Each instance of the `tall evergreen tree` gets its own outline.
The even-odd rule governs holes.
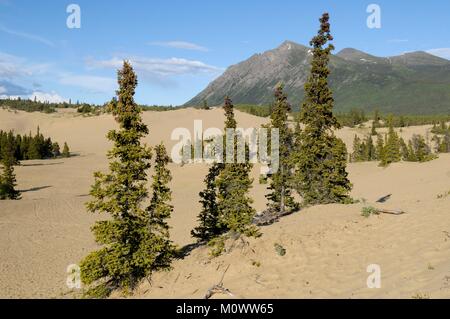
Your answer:
[[[202,209],[198,217],[199,226],[198,226],[191,231],[191,235],[201,241],[208,241],[224,232],[224,228],[219,219],[219,210],[217,200],[217,193],[216,180],[223,168],[223,163],[214,163],[210,168],[207,175],[204,180],[205,185],[205,189],[199,193],[200,198],[200,202],[202,205]]]
[[[229,230],[239,234],[243,234],[249,237],[258,233],[252,223],[255,211],[251,206],[252,200],[249,196],[249,191],[252,186],[252,180],[249,176],[252,166],[249,162],[241,163],[237,163],[236,155],[237,135],[234,139],[235,157],[233,163],[225,163],[223,169],[217,179],[216,184],[218,188],[218,202],[219,218],[221,226]],[[229,129],[236,129],[237,123],[234,117],[234,107],[230,99],[226,96],[225,100],[224,109],[226,118],[225,123],[225,132]]]
[[[385,167],[391,163],[398,162],[401,160],[400,145],[400,141],[398,135],[395,131],[393,127],[392,118],[388,120],[389,124],[389,128],[383,154],[380,165]]]
[[[165,146],[161,143],[155,147],[156,156],[152,186],[152,196],[150,204],[147,209],[150,218],[149,223],[151,233],[154,242],[151,251],[155,258],[151,268],[158,269],[168,269],[175,252],[175,248],[170,239],[169,232],[169,226],[167,222],[168,218],[170,218],[174,207],[170,204],[171,200],[171,191],[168,185],[172,179],[171,172],[167,167],[169,160]]]
[[[141,116],[141,110],[133,99],[137,82],[137,78],[129,62],[124,62],[122,69],[118,71],[118,80],[119,88],[117,92],[118,99],[111,101],[110,108],[120,128],[109,132],[106,137],[113,142],[115,146],[107,153],[110,160],[109,173],[95,172],[95,181],[90,192],[93,199],[87,203],[87,210],[93,213],[105,213],[109,215],[109,219],[96,222],[92,228],[96,240],[102,247],[86,256],[80,263],[82,281],[90,287],[87,292],[88,296],[106,296],[114,289],[121,289],[126,292],[137,284],[141,278],[150,276],[153,271],[170,267],[165,249],[167,245],[167,237],[164,233],[164,225],[158,217],[164,218],[168,213],[165,205],[159,205],[160,201],[153,199],[150,204],[151,209],[145,206],[144,200],[148,197],[147,182],[147,171],[150,167],[150,162],[152,155],[151,149],[145,145],[141,145],[141,139],[148,134],[148,128],[143,122]],[[167,175],[159,165],[159,174],[167,180]],[[167,193],[161,188],[162,200],[167,199]]]
[[[375,151],[376,157],[377,160],[381,161],[384,156],[384,142],[383,138],[381,134],[377,134],[377,139]]]
[[[325,13],[320,19],[321,26],[317,36],[313,38],[310,44],[313,48],[313,53],[311,73],[305,85],[305,99],[298,119],[304,126],[300,136],[299,148],[296,153],[297,168],[296,173],[296,187],[299,193],[303,198],[305,205],[341,202],[349,202],[349,194],[352,186],[347,177],[346,167],[347,159],[347,153],[344,143],[334,135],[333,129],[337,129],[341,126],[332,112],[334,100],[328,84],[328,78],[330,71],[328,67],[331,52],[334,48],[332,44],[325,45],[334,38],[330,34],[329,14]]]
[[[268,206],[283,214],[287,210],[285,209],[292,210],[298,209],[298,205],[295,201],[291,194],[293,169],[292,152],[294,147],[293,134],[292,130],[288,125],[288,114],[291,110],[291,107],[287,100],[287,96],[283,91],[283,85],[278,85],[275,91],[275,101],[270,118],[271,118],[271,124],[270,128],[278,129],[279,133],[278,153],[279,162],[277,171],[268,175],[270,183],[268,188],[270,192],[265,196],[269,201]]]

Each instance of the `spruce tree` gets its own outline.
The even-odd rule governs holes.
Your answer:
[[[271,123],[270,128],[278,129],[279,134],[278,153],[279,162],[277,171],[268,175],[270,183],[268,188],[270,192],[265,196],[269,200],[268,207],[274,209],[281,214],[285,213],[286,209],[290,210],[290,211],[298,209],[298,205],[295,201],[291,194],[293,166],[292,155],[294,144],[293,137],[293,133],[291,129],[288,125],[288,114],[291,110],[291,107],[287,100],[287,96],[283,91],[283,85],[278,85],[275,91],[275,101],[270,118],[271,118]]]
[[[207,101],[205,98],[203,101],[202,109],[207,110],[211,109],[210,108],[208,105]]]
[[[169,226],[167,222],[168,218],[170,218],[173,211],[173,207],[170,203],[172,194],[169,185],[172,179],[171,172],[167,167],[169,160],[165,146],[161,143],[154,148],[156,154],[154,172],[152,186],[152,197],[147,212],[150,218],[149,225],[153,242],[151,249],[151,253],[155,258],[152,265],[152,269],[168,269],[175,252],[175,247],[170,240],[169,231]]]
[[[372,137],[371,135],[367,135],[365,139],[365,144],[364,157],[366,161],[370,161],[375,160],[376,156],[376,152],[375,147],[373,143]]]
[[[401,156],[403,161],[408,161],[410,157],[410,156],[409,152],[408,147],[403,138],[400,138],[399,140]]]
[[[376,156],[376,160],[382,161],[382,159],[384,156],[384,143],[383,138],[381,134],[377,134],[377,140],[375,152]]]
[[[375,121],[372,122],[371,130],[371,134],[372,136],[376,136],[377,134],[376,128]]]
[[[216,180],[223,168],[223,163],[214,163],[210,168],[207,175],[204,180],[205,185],[205,189],[199,193],[200,198],[200,202],[202,205],[202,209],[198,217],[199,226],[198,226],[191,231],[191,235],[201,241],[208,241],[220,235],[224,232],[224,228],[221,224],[219,218],[219,211],[217,201],[217,193]]]
[[[60,148],[59,144],[56,142],[55,141],[52,145],[52,149],[53,157],[57,157],[61,155]]]
[[[68,146],[66,142],[64,142],[63,150],[62,152],[62,156],[67,158],[71,156],[70,153],[69,147]]]
[[[325,12],[320,20],[321,25],[317,35],[312,40],[310,44],[313,48],[313,54],[311,72],[305,87],[306,96],[298,119],[304,126],[300,134],[299,148],[296,152],[297,167],[296,172],[296,187],[306,205],[332,203],[342,203],[350,201],[349,194],[352,186],[347,177],[346,167],[347,159],[347,152],[344,143],[334,135],[333,130],[340,128],[340,124],[332,112],[334,100],[328,84],[328,78],[330,71],[328,66],[331,52],[334,48],[332,44],[326,44],[333,39],[330,33],[329,15]]]
[[[386,166],[390,164],[391,163],[398,162],[401,160],[400,145],[400,141],[398,135],[395,131],[393,127],[392,118],[388,120],[389,124],[389,130],[387,136],[386,142],[384,148],[384,153],[381,162],[380,166]]]
[[[252,166],[249,162],[241,163],[237,163],[236,156],[237,135],[234,140],[235,157],[232,163],[225,163],[223,169],[217,179],[216,183],[218,190],[218,205],[220,225],[228,230],[240,235],[253,236],[257,234],[257,230],[252,224],[255,211],[251,206],[252,200],[249,196],[249,191],[252,186],[253,181],[249,176]],[[225,100],[224,109],[226,118],[225,123],[225,132],[229,129],[236,129],[237,123],[234,117],[234,107],[230,99],[226,96]]]
[[[124,62],[122,69],[118,71],[118,100],[112,100],[109,106],[115,119],[119,125],[119,129],[109,131],[107,138],[113,142],[114,146],[107,154],[110,161],[108,173],[94,172],[95,181],[89,194],[94,198],[86,204],[89,212],[109,214],[109,219],[96,222],[92,228],[96,241],[102,248],[89,254],[80,263],[82,282],[90,287],[86,296],[105,297],[114,289],[120,289],[125,292],[134,287],[141,278],[150,276],[153,271],[168,268],[167,238],[163,220],[169,213],[167,207],[161,203],[168,199],[167,191],[162,187],[154,193],[150,206],[145,207],[145,201],[148,197],[147,182],[147,171],[150,167],[152,152],[150,148],[141,144],[141,139],[148,134],[148,128],[142,121],[141,110],[134,101],[134,95],[137,84],[137,78],[129,62]],[[157,174],[163,178],[162,185],[169,177],[162,167],[166,160],[159,159]]]
[[[14,157],[14,153],[13,145],[8,141],[2,148],[2,161],[3,171],[0,177],[0,200],[8,199],[15,200],[20,198],[20,192],[15,189],[16,185],[16,179],[14,171],[14,165],[16,161]]]

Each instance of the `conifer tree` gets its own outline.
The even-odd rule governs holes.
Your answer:
[[[299,135],[300,137],[299,148],[296,152],[296,188],[306,204],[342,203],[350,200],[349,195],[352,185],[348,179],[346,170],[347,152],[344,143],[334,135],[333,129],[337,129],[341,127],[332,111],[334,100],[328,84],[328,78],[330,71],[328,67],[331,52],[334,48],[332,44],[325,45],[334,38],[330,34],[329,14],[325,13],[320,20],[321,25],[318,35],[314,37],[310,43],[313,47],[313,53],[311,73],[305,85],[305,99],[298,120],[305,126]]]
[[[439,153],[449,153],[450,151],[450,132],[448,132],[442,137],[443,138],[438,140],[438,147],[437,149]]]
[[[409,152],[408,147],[403,138],[400,138],[399,140],[401,155],[403,161],[408,161],[410,159],[410,155]]]
[[[376,136],[377,134],[376,128],[375,121],[372,122],[371,130],[371,134],[372,136]]]
[[[279,163],[277,171],[268,175],[270,180],[270,184],[268,188],[271,192],[265,196],[269,201],[268,206],[283,214],[287,210],[294,210],[298,209],[298,205],[294,200],[291,194],[292,181],[291,178],[293,171],[292,153],[294,145],[292,130],[288,127],[288,114],[291,110],[291,107],[287,100],[287,96],[283,93],[283,85],[278,85],[275,91],[275,101],[270,118],[271,118],[271,124],[270,128],[278,129],[279,134],[278,153]]]
[[[400,147],[400,143],[399,138],[393,127],[392,119],[390,119],[389,122],[389,130],[387,136],[386,142],[384,148],[383,156],[381,160],[381,166],[386,166],[390,164],[391,163],[398,162],[401,160]]]
[[[169,231],[169,226],[167,222],[168,218],[170,218],[173,211],[173,207],[170,203],[172,193],[168,185],[172,179],[171,172],[167,167],[169,160],[165,146],[161,143],[155,147],[155,163],[152,187],[152,197],[149,205],[147,209],[150,218],[149,223],[150,230],[154,240],[153,247],[151,247],[151,253],[156,257],[151,268],[158,269],[168,269],[175,252],[175,247],[170,240]]]
[[[219,218],[221,226],[240,235],[253,236],[257,234],[256,228],[252,224],[255,211],[251,206],[252,200],[249,196],[249,191],[252,186],[252,180],[249,176],[252,166],[249,162],[241,163],[237,163],[236,156],[237,135],[234,139],[235,155],[233,163],[225,163],[223,169],[217,179],[216,183],[218,190],[218,202]],[[229,129],[236,129],[237,123],[234,117],[234,107],[230,99],[226,96],[225,100],[224,109],[226,118],[225,123],[225,132]]]
[[[365,144],[364,157],[366,161],[371,161],[376,159],[376,152],[375,147],[373,143],[372,137],[371,135],[367,135],[365,139]]]
[[[382,159],[384,156],[384,143],[383,138],[381,134],[377,134],[377,140],[375,152],[376,152],[376,159],[380,161],[382,161]]]
[[[224,232],[224,228],[221,224],[219,218],[219,212],[217,200],[217,193],[216,180],[223,168],[223,163],[214,163],[210,168],[207,175],[204,180],[205,185],[205,189],[199,193],[200,198],[200,202],[202,205],[202,209],[198,217],[199,226],[198,226],[191,231],[191,235],[201,241],[208,241],[215,237],[220,235]]]
[[[205,99],[203,100],[203,104],[202,108],[205,110],[209,110],[210,108],[208,105],[207,100]]]
[[[357,162],[364,161],[364,144],[362,143],[360,138],[355,134],[353,142],[353,152],[350,157],[351,161],[353,162]]]
[[[62,152],[62,156],[67,158],[70,157],[70,151],[68,146],[66,142],[64,142],[63,150]]]
[[[61,155],[60,148],[59,144],[56,142],[55,141],[52,145],[52,149],[53,157],[57,157]]]
[[[137,84],[137,78],[129,62],[124,62],[122,69],[118,71],[118,80],[119,88],[117,92],[118,99],[110,102],[112,113],[119,125],[119,130],[110,130],[106,137],[113,142],[114,146],[107,154],[110,160],[109,173],[94,172],[95,180],[90,192],[93,199],[85,205],[90,213],[107,213],[110,218],[95,223],[92,230],[100,249],[89,254],[80,263],[82,282],[90,287],[86,296],[105,297],[114,289],[120,289],[125,292],[134,287],[141,278],[150,276],[153,271],[169,268],[167,235],[163,220],[171,213],[165,203],[169,196],[164,186],[169,178],[163,168],[166,161],[161,150],[159,152],[159,162],[156,174],[162,178],[161,185],[158,184],[151,202],[147,209],[144,200],[148,198],[147,181],[147,171],[150,167],[152,152],[150,148],[141,144],[141,139],[148,134],[148,128],[142,121],[141,110],[134,101],[134,95]]]
[[[13,200],[20,199],[20,192],[15,189],[16,185],[16,179],[14,171],[14,165],[16,161],[14,157],[14,151],[13,146],[9,141],[2,147],[2,161],[3,171],[0,177],[0,199],[9,199]]]

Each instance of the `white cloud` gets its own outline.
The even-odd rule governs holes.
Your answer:
[[[7,91],[5,87],[1,86],[0,87],[0,94],[6,93]]]
[[[73,75],[67,74],[62,76],[59,80],[60,84],[77,87],[84,89],[92,93],[113,93],[117,87],[116,80],[111,78],[99,76],[85,75]]]
[[[125,58],[121,57],[115,57],[109,60],[101,60],[97,61],[93,60],[88,61],[88,65],[95,67],[112,68],[117,69],[121,68],[124,60],[129,60],[133,66],[137,71],[149,76],[162,77],[168,77],[178,75],[216,74],[222,72],[222,68],[217,67],[206,64],[200,61],[193,60],[189,60],[182,58],[176,58],[164,59],[140,57]]]
[[[36,99],[38,101],[42,102],[59,103],[67,101],[67,99],[65,99],[59,95],[54,92],[48,93],[37,91],[31,94],[29,98],[32,100]]]
[[[47,63],[35,64],[29,63],[26,59],[12,55],[6,53],[0,52],[0,77],[6,78],[10,79],[23,76],[30,76],[42,74],[48,71],[51,65]]]
[[[208,48],[189,42],[183,41],[168,41],[166,42],[151,42],[148,44],[152,45],[157,46],[174,48],[179,49],[192,50],[205,52],[209,51]]]
[[[442,58],[450,60],[450,48],[438,48],[436,49],[432,49],[425,51],[428,53]]]
[[[44,44],[51,47],[55,47],[55,44],[49,40],[37,35],[32,34],[14,30],[5,27],[1,25],[0,26],[0,31],[15,36],[23,38],[37,42]]]

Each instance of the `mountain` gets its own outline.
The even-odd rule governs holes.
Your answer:
[[[360,108],[366,111],[379,110],[386,113],[405,114],[431,114],[450,113],[450,61],[419,51],[391,57],[378,57],[348,47],[330,58],[330,83],[334,94],[336,111],[347,111],[353,108]],[[273,101],[273,90],[278,83],[282,82],[292,105],[297,109],[301,103],[304,93],[304,85],[309,73],[312,54],[308,47],[286,40],[278,47],[260,54],[256,54],[244,61],[230,67],[219,77],[208,85],[205,89],[184,105],[189,106],[199,106],[205,100],[211,105],[220,105],[225,95],[229,95],[235,104],[250,104],[267,105]]]

